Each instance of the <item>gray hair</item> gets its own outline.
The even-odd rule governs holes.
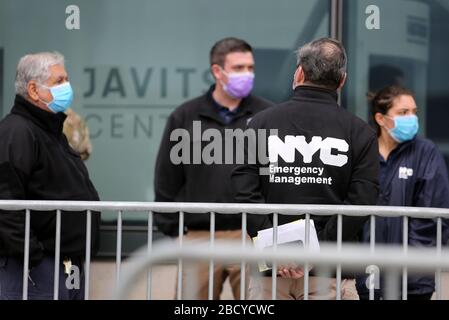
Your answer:
[[[34,80],[42,84],[50,78],[50,72],[49,68],[53,65],[60,65],[64,66],[64,56],[57,52],[40,52],[42,53],[29,54],[24,56],[20,59],[16,69],[15,90],[16,94],[20,95],[26,98],[28,94],[27,91],[27,86],[30,80]]]
[[[346,74],[347,60],[345,49],[339,41],[329,38],[322,38],[306,44],[297,51],[297,66],[301,66],[305,76],[305,81],[315,85],[322,86],[333,90],[337,89]]]

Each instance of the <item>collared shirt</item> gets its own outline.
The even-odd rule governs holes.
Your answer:
[[[228,108],[223,106],[217,102],[214,98],[212,98],[214,107],[225,124],[228,124],[232,122],[237,114],[239,110],[239,106],[233,110],[232,111]]]

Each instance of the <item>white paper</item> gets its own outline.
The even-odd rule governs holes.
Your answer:
[[[277,239],[277,245],[291,243],[298,241],[302,241],[302,248],[305,244],[305,220],[302,219],[278,226]],[[261,250],[273,246],[273,228],[259,230],[257,237],[253,238],[253,242],[256,248]],[[312,218],[310,221],[308,250],[312,252],[319,252],[320,248],[318,238]],[[259,271],[266,271],[272,269],[264,262],[259,262]],[[299,251],[301,248],[299,245],[298,247]]]

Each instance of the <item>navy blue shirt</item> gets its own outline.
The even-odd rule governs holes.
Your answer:
[[[387,175],[388,163],[383,157],[382,155],[379,155],[379,161],[380,165],[379,174],[379,183],[380,185],[384,185],[386,176]]]
[[[215,109],[218,113],[221,118],[224,122],[226,124],[227,124],[231,123],[234,119],[239,110],[239,107],[238,107],[231,111],[229,108],[225,107],[220,104],[214,99],[212,97],[213,103],[213,105]]]

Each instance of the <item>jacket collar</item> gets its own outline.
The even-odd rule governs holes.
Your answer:
[[[199,111],[199,115],[212,119],[218,122],[223,125],[226,125],[223,120],[220,116],[216,107],[215,106],[216,103],[213,98],[212,94],[215,88],[215,83],[209,89],[205,95],[205,101],[201,105]],[[253,114],[258,111],[254,110],[257,106],[253,103],[255,101],[250,94],[249,96],[241,100],[236,113],[235,118],[236,119],[247,114]]]
[[[381,161],[382,162],[386,162],[389,160],[397,157],[414,144],[417,138],[417,136],[416,135],[413,139],[405,142],[403,142],[397,145],[395,149],[392,150],[387,160],[383,159],[383,158],[379,153],[379,157]]]
[[[304,85],[300,85],[295,88],[293,98],[294,99],[300,98],[301,99],[314,99],[328,101],[334,103],[336,103],[338,99],[338,95],[336,91],[324,88],[314,86]]]
[[[11,111],[12,114],[20,115],[30,120],[37,125],[45,130],[57,135],[62,133],[63,128],[63,124],[67,116],[63,113],[53,113],[45,111],[41,109],[24,98],[20,95],[16,95],[14,105]]]

